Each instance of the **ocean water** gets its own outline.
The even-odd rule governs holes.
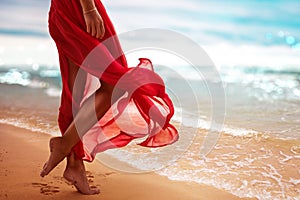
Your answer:
[[[257,197],[259,199],[299,199],[300,193],[300,66],[300,2],[296,0],[263,0],[243,1],[227,0],[223,1],[181,0],[152,1],[138,0],[123,1],[119,0],[110,1],[104,0],[105,4],[118,33],[144,28],[155,28],[171,30],[193,40],[205,50],[217,70],[220,80],[213,80],[209,75],[213,66],[202,66],[199,71],[174,53],[155,49],[155,44],[153,40],[153,49],[137,50],[127,53],[129,64],[135,65],[138,57],[149,57],[153,62],[156,70],[163,78],[176,108],[174,122],[180,125],[181,138],[195,137],[189,150],[178,147],[178,151],[184,156],[177,162],[170,162],[168,167],[156,172],[167,176],[171,179],[208,184],[228,191],[239,196]],[[2,0],[0,4],[0,69],[1,111],[0,122],[22,127],[59,136],[56,120],[61,86],[57,55],[54,43],[50,39],[47,29],[47,14],[50,1],[32,0],[25,1],[15,0]],[[204,132],[209,129],[214,119],[212,97],[218,97],[217,90],[211,89],[221,85],[224,90],[224,113],[219,114],[225,116],[221,140],[205,158],[198,156]],[[132,145],[122,151],[108,151],[107,154],[129,163],[135,167],[144,169],[156,169],[162,167],[152,166],[153,160],[146,160],[146,154],[140,154],[142,162],[134,162],[139,149]],[[121,44],[129,42],[121,38]],[[202,129],[199,134],[193,132]],[[39,98],[31,98],[36,94]],[[183,86],[188,84],[188,90]],[[191,131],[195,134],[190,136]]]

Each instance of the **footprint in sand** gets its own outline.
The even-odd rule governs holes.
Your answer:
[[[108,172],[103,175],[108,176],[115,174],[117,173],[115,172]]]
[[[104,173],[98,174],[99,176],[106,177],[116,174],[118,173],[115,172],[108,172]],[[87,176],[89,179],[88,173]],[[87,172],[88,172],[88,171],[87,170]],[[93,178],[94,178],[94,177],[93,176]]]
[[[92,172],[88,171],[86,171],[86,174],[88,181],[90,184],[94,182],[94,180],[93,182],[94,176],[93,177]],[[91,185],[91,187],[92,187],[92,186]]]
[[[86,172],[86,176],[89,178],[94,178],[93,174],[91,173],[93,172],[87,171]]]
[[[45,183],[32,183],[32,186],[35,187],[39,187],[40,189],[40,193],[46,195],[51,195],[59,192],[59,190],[60,192],[59,187],[49,185]]]

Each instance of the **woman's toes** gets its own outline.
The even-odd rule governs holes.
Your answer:
[[[77,188],[76,184],[75,186],[80,193],[87,195],[93,195],[101,193],[99,192],[101,191],[97,188],[98,189],[91,189],[84,191],[83,191],[78,188]]]
[[[40,176],[43,177],[46,175],[44,169],[45,171],[46,166],[47,168],[47,163],[49,162],[46,162],[43,167],[42,171],[40,172]]]

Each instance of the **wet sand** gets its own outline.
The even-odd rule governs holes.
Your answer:
[[[101,191],[100,195],[88,196],[84,196],[77,192],[73,186],[67,184],[62,177],[65,161],[63,162],[45,178],[40,178],[39,173],[41,168],[48,155],[48,141],[50,136],[42,133],[34,132],[8,125],[0,124],[0,199],[90,199],[121,200],[128,199],[132,200],[163,199],[173,200],[178,199],[183,199],[187,200],[192,199],[198,200],[203,199],[242,199],[225,191],[217,189],[213,187],[194,183],[172,181],[164,177],[154,173],[138,174],[129,174],[116,171],[106,167],[96,161],[92,163],[87,163],[87,172],[90,184],[99,187]]]

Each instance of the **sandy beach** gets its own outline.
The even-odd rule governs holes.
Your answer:
[[[132,199],[141,199],[145,200],[149,199],[168,199],[172,200],[179,199],[193,199],[197,200],[204,199],[240,199],[240,198],[218,189],[208,186],[190,183],[171,181],[166,178],[153,173],[139,175],[122,173],[105,167],[96,161],[92,163],[87,163],[87,173],[91,184],[100,188],[102,192],[98,195],[90,196],[85,196],[78,193],[73,186],[67,184],[61,176],[66,162],[61,163],[51,174],[44,178],[39,177],[39,173],[43,163],[48,155],[48,141],[50,136],[38,132],[34,132],[8,125],[0,124],[0,174],[1,178],[0,185],[0,199],[94,199],[117,200]]]

